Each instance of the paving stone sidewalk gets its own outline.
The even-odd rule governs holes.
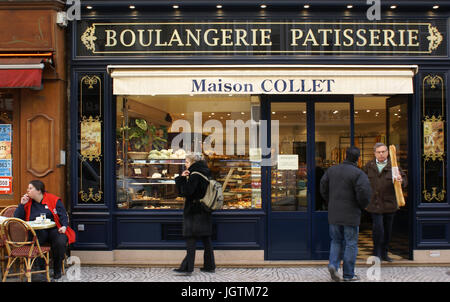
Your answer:
[[[82,266],[78,272],[73,269],[69,268],[67,274],[57,281],[60,282],[332,282],[326,266],[298,267],[274,267],[252,268],[239,268],[221,267],[217,268],[215,273],[211,273],[201,272],[197,267],[191,276],[181,276],[174,273],[171,268],[163,267],[128,267]],[[450,266],[422,266],[418,267],[398,266],[382,266],[380,269],[379,280],[376,279],[377,276],[372,267],[356,267],[356,274],[361,278],[360,282],[450,282]]]

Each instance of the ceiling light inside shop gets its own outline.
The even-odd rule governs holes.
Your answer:
[[[439,7],[439,5],[435,5],[434,4],[433,9],[438,9]]]
[[[391,9],[396,9],[398,7],[395,5],[390,6]]]
[[[173,5],[174,10],[175,9],[178,9],[179,7],[179,5]]]
[[[353,5],[347,5],[348,10],[349,9],[353,8]]]
[[[304,7],[306,9],[310,8],[310,5],[306,4],[302,7]]]
[[[222,7],[222,5],[216,5],[216,8],[221,9]]]
[[[89,5],[85,7],[90,10],[94,8],[93,7]]]
[[[129,8],[131,9],[135,9],[135,6],[134,5],[130,5]]]
[[[266,5],[262,4],[264,5],[259,6],[263,9],[267,8],[267,5]]]

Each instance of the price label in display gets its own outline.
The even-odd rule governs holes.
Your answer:
[[[12,177],[1,177],[0,180],[0,194],[11,194],[12,192]]]

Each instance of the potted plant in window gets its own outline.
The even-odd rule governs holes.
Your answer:
[[[161,147],[167,140],[158,136],[157,133],[157,127],[151,124],[148,124],[145,119],[136,119],[130,123],[132,127],[125,126],[120,128],[120,132],[122,132],[122,136],[125,131],[128,131],[128,147],[128,156],[132,159],[146,159],[150,150],[152,145],[158,148],[158,146]]]

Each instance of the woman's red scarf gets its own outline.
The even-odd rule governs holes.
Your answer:
[[[42,204],[46,205],[53,215],[54,221],[55,222],[58,229],[61,228],[61,223],[60,223],[58,214],[56,210],[56,206],[57,202],[60,198],[52,194],[45,192],[44,191],[43,197]],[[65,234],[68,238],[68,243],[70,244],[76,241],[76,236],[75,231],[68,226],[67,226]],[[25,213],[25,217],[26,221],[29,221],[31,209],[31,203],[33,202],[29,202],[24,205]]]

